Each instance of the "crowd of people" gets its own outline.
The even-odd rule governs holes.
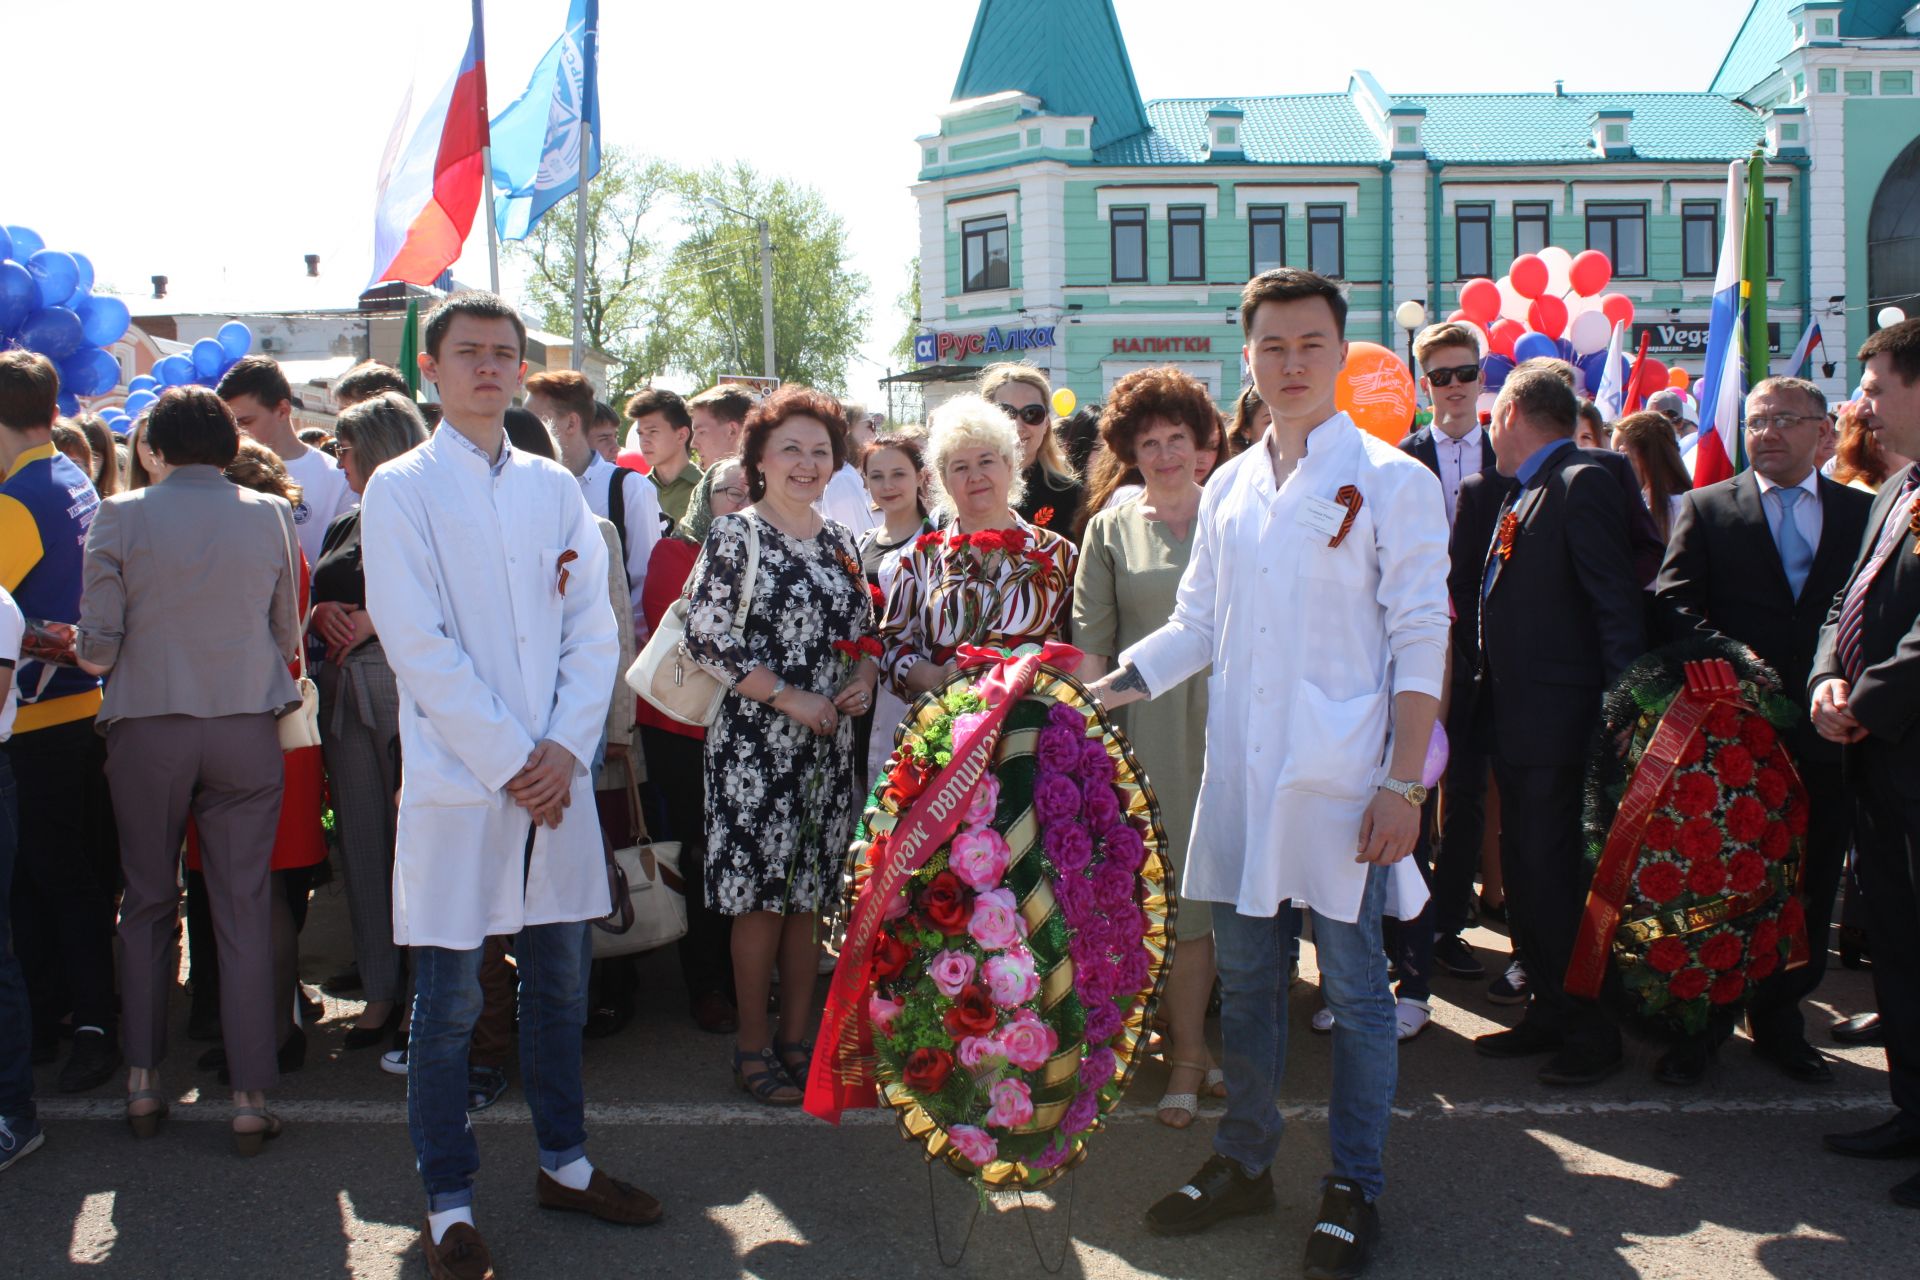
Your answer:
[[[1077,671],[1129,736],[1157,796],[1180,900],[1175,957],[1159,1006],[1163,1124],[1191,1126],[1205,1097],[1226,1100],[1210,1161],[1145,1215],[1149,1230],[1184,1234],[1272,1204],[1289,991],[1308,931],[1320,978],[1313,1029],[1333,1036],[1332,1165],[1306,1255],[1307,1275],[1358,1275],[1374,1242],[1398,1052],[1429,1026],[1438,978],[1489,979],[1466,928],[1499,922],[1512,940],[1484,998],[1521,1009],[1519,1024],[1474,1042],[1489,1059],[1539,1059],[1542,1084],[1591,1087],[1623,1065],[1619,1027],[1563,984],[1585,894],[1580,805],[1603,693],[1650,648],[1693,634],[1741,640],[1777,670],[1803,712],[1788,742],[1812,800],[1804,889],[1812,962],[1759,983],[1746,1020],[1754,1052],[1802,1085],[1833,1078],[1805,1027],[1839,890],[1880,1007],[1833,1034],[1888,1046],[1895,1119],[1826,1143],[1844,1155],[1920,1156],[1920,811],[1914,799],[1920,558],[1905,554],[1920,433],[1920,321],[1870,339],[1862,395],[1833,414],[1814,383],[1769,377],[1746,403],[1746,472],[1694,489],[1695,426],[1677,395],[1609,423],[1560,361],[1523,363],[1483,414],[1478,339],[1460,324],[1432,325],[1413,345],[1432,419],[1394,447],[1334,409],[1347,306],[1335,283],[1283,268],[1250,281],[1240,310],[1252,380],[1229,416],[1179,367],[1130,372],[1098,406],[1057,423],[1044,371],[1008,362],[907,428],[812,388],[640,390],[616,413],[577,371],[525,374],[525,324],[492,294],[454,294],[427,319],[420,370],[439,395],[431,427],[398,371],[368,362],[337,381],[332,431],[295,431],[293,389],[271,358],[244,358],[213,388],[168,389],[120,442],[96,418],[58,419],[55,367],[27,351],[0,357],[0,931],[0,1167],[38,1147],[33,1066],[57,1062],[56,1088],[86,1093],[124,1072],[129,1128],[153,1139],[182,1090],[162,1082],[184,914],[191,1037],[231,1092],[234,1149],[253,1156],[282,1130],[266,1095],[303,1064],[318,1010],[300,982],[299,937],[313,891],[336,871],[344,882],[355,963],[322,985],[361,1002],[340,1047],[401,1076],[427,1205],[422,1242],[435,1277],[490,1274],[472,1203],[479,1153],[467,1117],[503,1096],[515,1030],[537,1146],[539,1203],[630,1225],[659,1220],[661,1202],[587,1160],[581,1041],[620,1032],[636,1006],[633,958],[592,961],[591,922],[609,912],[606,848],[639,837],[603,798],[641,782],[651,834],[680,843],[687,926],[677,954],[692,1022],[732,1041],[732,1077],[754,1103],[798,1106],[812,1068],[814,999],[856,817],[908,705],[952,676],[961,648],[1072,641]],[[685,653],[725,689],[704,727],[635,700],[623,677],[652,632],[683,617]],[[1654,1069],[1670,1085],[1699,1087],[1724,1035],[1671,1045]],[[1420,782],[1435,723],[1453,744],[1442,785]]]

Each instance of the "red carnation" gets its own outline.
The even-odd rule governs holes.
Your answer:
[[[1653,861],[1643,866],[1638,873],[1637,882],[1642,897],[1655,904],[1664,904],[1679,896],[1684,887],[1685,877],[1680,867],[1671,862]]]
[[[1648,949],[1647,960],[1649,967],[1662,974],[1673,974],[1685,966],[1690,958],[1685,942],[1676,937],[1666,937],[1658,940]]]
[[[875,943],[872,962],[872,972],[876,981],[884,983],[899,977],[904,971],[912,953],[908,947],[891,934],[883,932]]]
[[[1680,775],[1676,783],[1674,805],[1683,816],[1698,817],[1707,814],[1714,808],[1719,796],[1720,789],[1716,781],[1704,772],[1690,771]]]
[[[921,535],[915,540],[914,547],[915,551],[924,552],[938,548],[944,540],[943,535],[937,531],[931,531]]]
[[[981,530],[971,536],[972,545],[982,553],[1006,551],[1005,537],[1000,530]]]
[[[1708,939],[1701,945],[1699,955],[1702,965],[1711,970],[1718,971],[1730,970],[1739,964],[1744,952],[1738,935],[1724,931]]]
[[[1018,554],[1025,550],[1029,540],[1029,536],[1025,529],[1016,528],[1002,531],[1000,535],[1004,549],[1013,554]]]
[[[1763,718],[1757,715],[1748,717],[1741,728],[1740,741],[1755,755],[1763,758],[1771,754],[1776,743],[1777,736],[1771,724]]]
[[[1785,824],[1791,836],[1804,836],[1808,827],[1808,816],[1806,802],[1803,795],[1796,795],[1790,799],[1785,814]]]
[[[954,1063],[953,1055],[945,1049],[925,1047],[913,1051],[903,1068],[903,1081],[910,1090],[925,1095],[937,1094],[945,1085],[952,1071]]]
[[[1726,885],[1726,868],[1724,862],[1717,857],[1706,857],[1692,864],[1687,877],[1688,887],[1694,894],[1704,897],[1716,896]]]
[[[1680,970],[1669,980],[1668,991],[1673,999],[1680,1002],[1686,1002],[1696,999],[1705,991],[1710,979],[1708,971],[1697,966],[1690,966]]]
[[[1750,952],[1756,956],[1765,953],[1777,952],[1782,935],[1780,925],[1774,920],[1763,920],[1753,931],[1749,946]]]
[[[950,871],[940,871],[922,890],[919,897],[919,909],[930,925],[945,936],[952,937],[965,932],[972,915],[971,896],[958,876]]]
[[[1741,709],[1733,703],[1721,702],[1707,715],[1704,725],[1708,734],[1717,739],[1728,740],[1735,738],[1739,734],[1742,723]]]
[[[1734,892],[1743,894],[1752,892],[1766,882],[1766,863],[1759,854],[1751,850],[1744,850],[1735,854],[1729,862],[1729,884]]]
[[[1790,851],[1791,838],[1784,825],[1770,824],[1760,839],[1759,849],[1764,858],[1770,862],[1777,862],[1785,858]]]
[[[1779,928],[1788,936],[1803,932],[1805,928],[1805,909],[1798,896],[1789,898],[1783,906],[1778,919]]]
[[[1763,835],[1768,825],[1767,809],[1756,797],[1743,795],[1737,798],[1729,808],[1726,818],[1726,830],[1737,844],[1752,845]]]
[[[1724,839],[1722,832],[1713,822],[1704,818],[1695,818],[1685,823],[1681,828],[1678,841],[1678,849],[1681,855],[1691,863],[1717,857],[1723,847]]]
[[[1754,787],[1762,803],[1770,810],[1778,810],[1784,805],[1789,794],[1789,784],[1786,775],[1774,768],[1763,768],[1758,771],[1754,781]]]
[[[1690,736],[1684,746],[1678,759],[1678,764],[1683,768],[1694,766],[1702,761],[1706,753],[1706,742],[1703,736],[1697,733]]]
[[[1777,970],[1779,963],[1777,950],[1756,954],[1746,971],[1748,980],[1756,983],[1768,977]]]
[[[1713,980],[1709,997],[1711,1003],[1717,1005],[1726,1005],[1737,1001],[1745,990],[1746,982],[1745,976],[1737,972],[1729,972],[1722,974]]]
[[[1643,837],[1643,843],[1647,849],[1656,852],[1669,852],[1674,848],[1678,835],[1678,825],[1663,814],[1656,814],[1648,820]]]
[[[1755,765],[1752,752],[1735,742],[1721,748],[1714,760],[1716,772],[1723,786],[1738,789],[1747,787],[1753,780]]]
[[[968,1036],[989,1036],[998,1025],[999,1016],[988,989],[977,982],[962,989],[944,1016],[944,1024],[956,1041]]]

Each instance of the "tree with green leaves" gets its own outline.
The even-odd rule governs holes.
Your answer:
[[[920,258],[916,255],[908,265],[908,282],[894,304],[903,330],[890,353],[903,367],[911,367],[915,339],[922,328],[919,316],[921,301],[920,295],[921,273]]]

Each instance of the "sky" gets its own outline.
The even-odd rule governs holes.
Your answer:
[[[87,253],[104,287],[144,296],[150,275],[168,274],[170,294],[215,309],[350,304],[369,277],[374,184],[381,153],[415,67],[429,96],[452,74],[467,36],[468,0],[196,0],[191,4],[90,0],[85,6],[11,3],[1,25],[12,52],[0,77],[0,223],[32,226],[51,247]],[[716,0],[694,5],[602,0],[600,56],[604,140],[691,166],[740,159],[814,187],[846,219],[855,266],[869,277],[872,327],[848,378],[850,395],[884,403],[878,384],[902,326],[895,304],[918,246],[915,142],[949,98],[977,6],[969,0],[920,5],[899,0]],[[1749,6],[1749,0],[1612,0],[1606,20],[1568,16],[1574,7],[1495,0],[1347,0],[1310,6],[1280,0],[1116,0],[1143,97],[1343,91],[1354,68],[1372,71],[1389,93],[1552,90],[1705,90]],[[513,100],[564,22],[568,0],[491,0],[485,17],[490,96],[494,114]],[[478,218],[457,278],[486,281],[483,222]],[[303,280],[307,253],[321,255],[320,281]]]

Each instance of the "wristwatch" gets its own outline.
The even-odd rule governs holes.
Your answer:
[[[789,686],[787,681],[782,677],[776,677],[776,685],[765,700],[766,705],[772,706],[777,699]]]
[[[1382,788],[1389,790],[1400,796],[1416,808],[1423,807],[1428,797],[1428,788],[1419,782],[1404,782],[1388,777],[1380,784]]]

